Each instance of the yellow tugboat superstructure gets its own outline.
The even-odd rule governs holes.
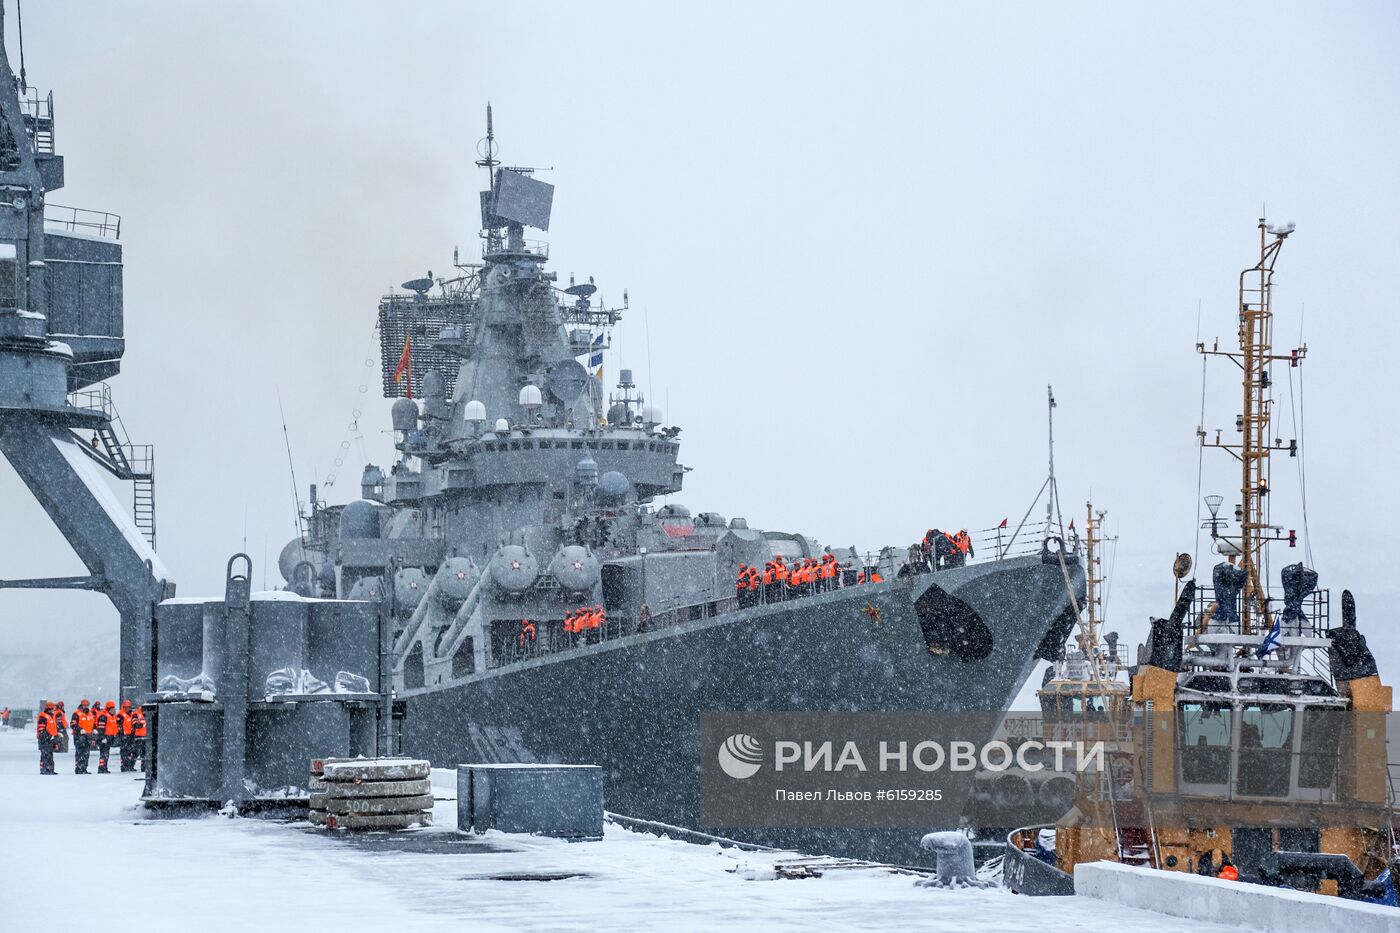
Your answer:
[[[1342,592],[1340,625],[1331,625],[1329,590],[1317,588],[1319,575],[1301,561],[1280,568],[1278,590],[1269,589],[1269,544],[1297,545],[1297,532],[1270,522],[1270,457],[1277,452],[1297,456],[1297,443],[1271,436],[1273,369],[1300,365],[1306,346],[1280,353],[1273,348],[1274,264],[1294,225],[1272,226],[1259,220],[1259,260],[1240,274],[1238,350],[1198,344],[1199,353],[1231,361],[1242,370],[1242,406],[1232,441],[1197,426],[1202,450],[1223,450],[1239,461],[1241,485],[1233,520],[1220,514],[1223,496],[1205,496],[1212,550],[1220,556],[1207,587],[1187,579],[1193,560],[1183,553],[1174,564],[1178,595],[1170,617],[1155,620],[1124,692],[1100,690],[1091,653],[1084,682],[1050,680],[1042,694],[1043,709],[1068,710],[1059,698],[1080,692],[1112,724],[1107,771],[1081,780],[1074,806],[1054,825],[1019,829],[1007,839],[1006,877],[1013,890],[1030,894],[1071,893],[1075,865],[1106,860],[1394,903],[1391,869],[1396,859],[1392,793],[1387,770],[1386,723],[1393,698],[1357,625],[1356,604],[1349,591]],[[1087,549],[1087,620],[1080,638],[1092,641],[1096,568],[1092,543]]]

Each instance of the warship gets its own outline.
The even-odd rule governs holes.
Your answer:
[[[574,762],[601,764],[611,811],[689,828],[698,826],[699,714],[709,711],[1005,711],[1040,657],[1056,658],[1074,620],[1073,595],[1084,587],[1080,557],[1054,521],[990,529],[979,537],[926,535],[932,554],[896,547],[865,555],[798,533],[767,530],[674,502],[684,477],[677,436],[621,370],[615,393],[604,392],[602,356],[628,305],[606,307],[592,281],[558,286],[545,243],[524,238],[527,228],[548,232],[554,190],[532,169],[501,164],[488,110],[487,135],[479,151],[490,184],[481,196],[481,261],[456,262],[452,276],[416,278],[380,302],[377,322],[397,453],[388,469],[366,464],[357,501],[332,505],[311,489],[299,534],[279,555],[288,589],[305,598],[376,601],[382,621],[381,670],[392,668],[394,701],[378,717],[385,744],[449,767],[461,762]],[[182,611],[172,575],[156,552],[154,451],[126,436],[107,381],[119,373],[126,344],[119,217],[110,213],[58,207],[48,197],[63,184],[63,157],[56,153],[52,96],[40,97],[0,53],[0,449],[86,565],[84,576],[0,581],[0,587],[88,589],[104,593],[121,614],[121,696],[149,700],[178,646],[161,616]],[[749,831],[748,837],[810,851],[912,862],[926,857],[909,831]],[[132,484],[132,509],[117,501],[104,473]]]
[[[1083,584],[1082,562],[1055,522],[982,532],[969,559],[951,547],[884,549],[875,555],[824,545],[808,534],[760,529],[741,519],[676,503],[686,469],[679,461],[678,427],[665,425],[623,368],[614,391],[604,395],[603,352],[628,305],[607,307],[592,280],[558,286],[546,243],[525,238],[526,228],[548,231],[554,190],[533,169],[501,165],[488,105],[487,134],[477,149],[490,184],[480,197],[481,261],[453,261],[454,275],[413,279],[378,304],[383,391],[391,399],[398,460],[388,469],[366,464],[358,501],[330,506],[312,489],[305,533],[284,548],[279,561],[289,586],[304,595],[388,600],[394,609],[394,691],[402,702],[401,749],[436,762],[585,762],[603,765],[611,811],[694,829],[698,811],[698,715],[706,711],[1005,711],[1040,658],[1059,658]],[[921,858],[913,834],[880,831],[746,830],[743,838],[841,855],[905,862]],[[831,567],[802,584],[799,567]]]

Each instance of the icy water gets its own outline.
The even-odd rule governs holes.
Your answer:
[[[966,931],[1104,931],[1108,933],[1223,933],[1228,929],[1079,898],[1026,899],[999,890],[944,892],[915,888],[910,878],[872,870],[833,872],[820,879],[766,880],[775,861],[787,857],[665,840],[609,826],[602,841],[579,843],[495,834],[472,840],[455,835],[455,777],[451,771],[434,771],[436,827],[398,836],[349,842],[304,824],[218,817],[150,819],[139,805],[140,775],[73,775],[71,755],[58,757],[58,776],[39,776],[33,733],[0,729],[0,874],[8,888],[0,900],[0,931],[33,931],[173,929],[201,931],[344,930],[444,931],[479,930],[923,930],[951,933]],[[117,891],[139,884],[143,895],[121,907],[85,908],[73,896],[74,878],[93,878]]]

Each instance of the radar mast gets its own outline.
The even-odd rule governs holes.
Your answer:
[[[1242,410],[1235,422],[1240,441],[1226,444],[1217,428],[1215,439],[1208,439],[1204,426],[1197,426],[1200,445],[1226,450],[1239,461],[1241,472],[1240,501],[1236,508],[1237,534],[1220,534],[1223,524],[1215,514],[1220,504],[1219,497],[1207,497],[1212,514],[1211,533],[1219,552],[1246,573],[1240,608],[1241,633],[1254,634],[1262,629],[1255,621],[1262,618],[1264,631],[1271,626],[1265,586],[1265,544],[1275,540],[1296,540],[1294,535],[1270,524],[1267,496],[1269,491],[1269,457],[1274,450],[1287,449],[1293,457],[1297,451],[1297,440],[1286,443],[1269,436],[1272,406],[1270,364],[1283,361],[1296,368],[1306,355],[1306,345],[1282,354],[1274,353],[1272,297],[1274,267],[1284,240],[1295,230],[1295,224],[1272,226],[1263,217],[1258,220],[1260,251],[1257,263],[1239,273],[1238,350],[1220,350],[1217,342],[1208,351],[1202,342],[1196,348],[1202,355],[1226,357],[1240,367],[1242,375]]]

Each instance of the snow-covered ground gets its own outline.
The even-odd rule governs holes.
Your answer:
[[[60,756],[58,776],[39,776],[33,733],[0,729],[0,874],[8,889],[0,898],[0,930],[19,933],[79,930],[309,931],[612,930],[815,930],[1074,931],[1225,933],[1226,929],[1080,898],[1023,899],[1000,890],[939,891],[914,887],[912,879],[875,870],[833,872],[820,879],[766,880],[778,855],[675,842],[609,826],[603,841],[582,843],[492,834],[451,851],[414,852],[412,843],[444,843],[455,837],[455,775],[435,770],[436,826],[395,838],[400,849],[372,849],[303,824],[220,817],[153,819],[139,807],[140,775],[72,775],[71,756]],[[116,892],[141,892],[98,909],[92,898],[75,896],[74,877]],[[578,875],[557,880],[501,880],[513,874]]]

